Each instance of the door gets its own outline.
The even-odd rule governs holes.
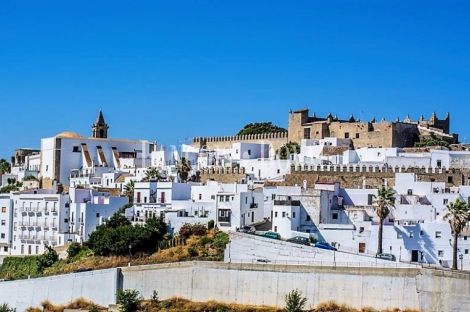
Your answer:
[[[359,253],[365,253],[366,248],[366,244],[364,243],[359,243]]]
[[[165,203],[165,192],[162,192],[161,195],[161,203]]]
[[[254,213],[252,210],[251,215],[251,222],[254,223]]]
[[[414,262],[418,262],[418,250],[412,250],[412,255],[411,259],[412,257],[411,261]]]

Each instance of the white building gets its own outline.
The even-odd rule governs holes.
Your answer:
[[[107,137],[107,132],[108,126],[104,121],[103,114],[100,112],[97,119],[92,128],[92,137],[85,137],[72,132],[64,132],[50,138],[45,138],[41,140],[41,166],[40,170],[44,187],[51,188],[53,180],[68,186],[70,183],[69,179],[82,179],[86,187],[95,184],[102,184],[101,180],[104,173],[110,173],[116,171],[133,171],[139,168],[147,168],[151,163],[151,153],[156,150],[156,143],[143,140],[133,140],[111,139]]]

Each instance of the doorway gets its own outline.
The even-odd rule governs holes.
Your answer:
[[[419,254],[418,250],[412,250],[412,254],[411,259],[412,262],[418,262],[418,252]]]
[[[366,244],[364,243],[359,243],[359,253],[365,253],[366,248]]]

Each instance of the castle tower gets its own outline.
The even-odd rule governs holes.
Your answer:
[[[107,138],[107,132],[109,127],[105,122],[102,111],[100,110],[97,118],[95,122],[92,126],[92,137],[95,138]]]

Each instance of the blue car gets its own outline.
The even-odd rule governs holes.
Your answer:
[[[314,246],[318,248],[329,250],[337,251],[335,250],[338,250],[334,247],[325,242],[316,242]]]

